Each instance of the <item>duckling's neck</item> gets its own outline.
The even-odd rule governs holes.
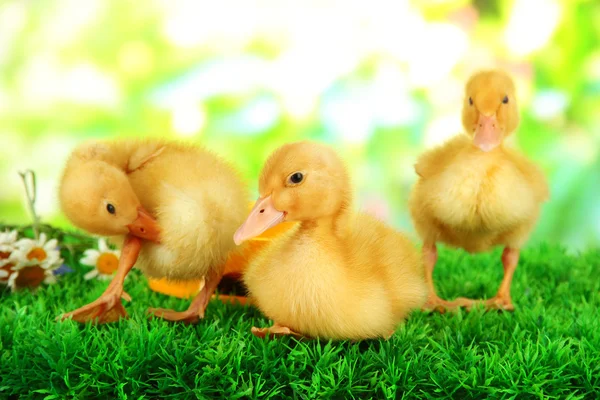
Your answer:
[[[348,223],[350,215],[350,210],[349,205],[344,204],[336,214],[318,219],[303,221],[300,224],[298,231],[308,235],[322,237],[331,237],[342,238],[347,235],[348,227]]]

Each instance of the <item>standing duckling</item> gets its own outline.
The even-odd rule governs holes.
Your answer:
[[[462,306],[471,307],[478,301],[462,298],[451,301],[442,300],[436,293],[433,282],[433,272],[437,259],[436,243],[440,242],[472,252],[485,252],[496,246],[504,246],[502,261],[505,276],[495,297],[484,302],[484,307],[508,310],[514,310],[510,293],[511,281],[519,259],[519,250],[527,240],[539,216],[541,205],[549,196],[546,180],[542,172],[521,154],[503,144],[504,140],[517,129],[519,118],[514,83],[506,73],[492,70],[478,73],[471,77],[466,86],[462,120],[466,133],[455,137],[443,145],[427,152],[418,159],[415,169],[419,177],[410,197],[410,211],[417,231],[423,240],[423,250],[427,283],[430,293],[426,309],[454,309]]]
[[[127,315],[119,298],[130,299],[123,289],[124,278],[135,264],[147,277],[166,278],[170,281],[204,279],[204,285],[187,310],[182,312],[160,309],[150,309],[151,313],[168,320],[192,323],[203,317],[206,306],[221,278],[226,258],[235,247],[231,237],[247,212],[247,190],[232,167],[215,155],[196,146],[160,140],[120,140],[111,142],[88,142],[78,147],[68,160],[62,179],[59,192],[62,209],[74,225],[91,233],[106,236],[125,236],[121,259],[115,276],[106,290],[96,301],[62,316],[81,322],[96,320],[101,323],[114,321]]]
[[[412,310],[421,306],[427,296],[419,253],[406,237],[367,214],[351,212],[352,191],[346,169],[334,151],[325,145],[308,142],[300,142],[282,146],[272,154],[263,168],[259,183],[260,196],[246,221],[235,233],[235,242],[239,244],[284,221],[300,221],[295,227],[273,239],[271,244],[249,263],[243,277],[251,299],[266,316],[275,321],[273,327],[251,330],[256,335],[263,338],[266,334],[303,336],[328,339],[364,339],[390,336],[398,325]]]

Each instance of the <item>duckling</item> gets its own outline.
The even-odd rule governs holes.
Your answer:
[[[325,145],[309,142],[298,142],[285,145],[272,154],[262,170],[259,182],[260,196],[245,222],[235,233],[234,239],[237,245],[285,221],[297,221],[294,227],[272,239],[272,243],[250,261],[244,272],[243,280],[248,290],[250,301],[276,323],[268,328],[252,328],[253,335],[263,337],[268,334],[340,340],[345,339],[356,340],[390,336],[398,325],[412,310],[421,306],[427,298],[420,255],[407,238],[369,215],[352,212],[352,192],[346,168],[335,152]]]
[[[93,234],[124,238],[122,254],[116,275],[104,293],[95,302],[61,316],[83,322],[97,319],[99,323],[112,321],[128,316],[119,298],[131,299],[123,290],[124,278],[135,264],[147,277],[158,278],[166,277],[170,281],[204,279],[204,283],[186,311],[179,312],[157,308],[148,309],[150,313],[168,320],[194,323],[203,317],[205,308],[222,275],[225,261],[235,246],[231,237],[246,215],[248,198],[247,190],[235,170],[227,163],[215,155],[197,146],[162,140],[142,140],[94,141],[85,143],[76,148],[67,163],[60,183],[59,196],[62,210],[74,225]]]
[[[460,134],[441,146],[424,153],[418,160],[415,166],[418,179],[412,191],[409,202],[410,212],[416,229],[423,241],[423,252],[429,296],[426,309],[452,310],[463,306],[469,308],[482,303],[486,308],[514,310],[510,289],[513,275],[517,266],[521,247],[525,244],[539,216],[542,203],[548,199],[549,191],[545,177],[540,169],[515,150],[504,145],[504,141],[518,128],[519,114],[513,79],[503,71],[491,70],[477,73],[467,81],[462,113],[462,121],[466,134]],[[437,246],[439,242],[474,253],[487,251],[497,246],[503,246],[502,262],[504,269],[504,277],[495,297],[482,302],[476,300],[461,298],[451,301],[442,300],[436,293],[433,281],[433,272],[437,259]]]

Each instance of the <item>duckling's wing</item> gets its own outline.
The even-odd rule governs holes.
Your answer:
[[[160,142],[149,142],[139,146],[132,154],[129,159],[127,167],[127,172],[130,173],[144,166],[148,162],[162,153],[166,148],[164,144]]]
[[[467,135],[462,134],[454,137],[445,143],[423,153],[418,159],[414,167],[417,174],[422,178],[428,178],[443,170],[454,158],[461,150],[467,146],[470,140]]]

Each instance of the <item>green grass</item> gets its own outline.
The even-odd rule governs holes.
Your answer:
[[[307,398],[597,398],[600,392],[600,250],[571,257],[557,247],[541,246],[523,252],[512,290],[517,309],[514,313],[484,312],[480,310],[447,315],[415,313],[390,341],[346,342],[299,342],[293,339],[260,340],[249,333],[251,325],[265,326],[269,322],[254,309],[211,302],[205,319],[194,327],[146,319],[145,311],[150,305],[184,309],[188,302],[149,291],[144,277],[134,271],[126,283],[126,289],[134,298],[127,306],[131,318],[111,325],[83,326],[71,321],[58,323],[53,319],[62,312],[76,308],[96,298],[106,286],[106,282],[83,280],[81,267],[76,265],[77,272],[64,276],[57,285],[41,288],[35,295],[30,292],[2,293],[0,299],[0,398],[20,397],[29,398]],[[500,252],[472,257],[460,251],[442,250],[436,276],[441,294],[447,297],[493,295],[501,279]]]

